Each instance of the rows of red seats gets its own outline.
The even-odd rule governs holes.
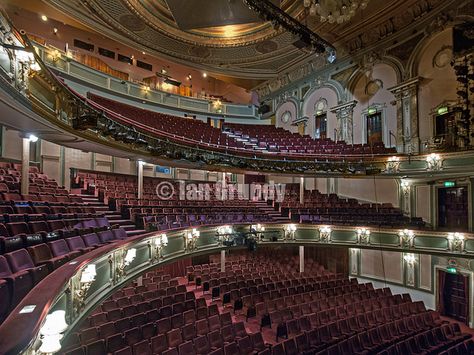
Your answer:
[[[213,128],[208,124],[200,120],[175,116],[143,109],[106,98],[88,92],[88,98],[90,99],[90,103],[108,111],[110,111],[121,117],[128,118],[138,123],[157,130],[161,132],[165,132],[171,136],[182,137],[196,142],[235,148],[244,148],[243,144],[233,139],[222,133],[220,129]]]
[[[347,155],[385,155],[397,153],[394,148],[385,148],[384,144],[380,142],[370,146],[366,144],[347,144],[343,141],[335,142],[329,139],[312,139],[309,135],[302,136],[271,125],[260,125],[225,123],[223,130],[217,129],[200,120],[185,118],[143,109],[116,101],[90,93],[88,93],[89,103],[93,106],[109,113],[117,120],[127,124],[134,122],[141,128],[149,130],[157,134],[186,141],[207,145],[214,148],[225,149],[231,148],[243,152],[251,152],[255,154],[261,154],[259,152],[307,155],[332,155],[336,156]]]
[[[426,225],[421,218],[404,216],[403,212],[398,208],[393,207],[391,203],[360,203],[355,199],[344,199],[333,193],[327,194],[322,193],[317,190],[305,190],[303,202],[300,201],[299,190],[299,185],[292,184],[288,184],[285,189],[285,194],[282,202],[274,202],[273,204],[282,214],[290,217],[293,221],[301,223],[327,224],[342,225],[371,225],[406,228],[407,227],[422,228]]]
[[[50,273],[76,257],[108,243],[127,238],[126,231],[120,228],[112,229],[108,226],[97,226],[94,233],[90,228],[82,230],[76,229],[71,231],[67,231],[44,234],[39,233],[3,239],[2,244],[5,252],[0,258],[0,304],[0,323],[8,314],[34,286]]]
[[[271,152],[308,154],[345,155],[385,155],[397,153],[394,148],[386,148],[381,142],[371,146],[367,144],[348,144],[343,141],[335,142],[328,138],[320,139],[314,139],[307,135],[301,136],[300,134],[290,132],[280,127],[276,127],[272,125],[254,125],[230,123],[225,123],[224,127],[224,131],[229,133],[230,137],[238,137],[249,141],[257,145],[257,149],[262,149]]]
[[[473,350],[473,344],[470,335],[462,333],[457,323],[442,321],[436,312],[426,310],[422,302],[412,302],[409,295],[391,295],[389,288],[374,290],[371,284],[358,284],[356,280],[345,279],[321,269],[319,263],[310,263],[325,276],[311,277],[310,273],[301,275],[276,258],[269,260],[259,257],[243,261],[226,263],[226,272],[220,274],[218,264],[195,265],[187,268],[188,280],[197,287],[194,292],[159,269],[146,274],[141,283],[121,290],[104,302],[64,344],[66,355],[80,355],[106,353],[123,355],[150,354],[181,355],[189,354],[208,355],[276,354],[281,355],[314,354],[376,354],[425,353],[468,354]],[[229,311],[220,309],[215,302],[208,303],[204,298],[195,296],[202,290],[203,294],[214,289],[241,285],[242,289],[255,287],[257,291],[253,295],[259,298],[269,297],[269,293],[258,291],[259,286],[267,285],[264,281],[265,277],[272,281],[276,291],[277,282],[282,282],[278,292],[288,291],[285,301],[275,298],[275,305],[286,310],[287,319],[281,319],[262,325],[271,327],[280,332],[275,345],[266,344],[260,332],[249,334],[245,322],[233,319]],[[312,303],[307,308],[297,302],[310,299]],[[239,304],[234,302],[234,313],[239,311]],[[211,280],[219,280],[218,284],[210,287]],[[263,318],[275,315],[264,311]],[[305,293],[303,285],[314,290]],[[292,258],[292,264],[296,265],[296,258]],[[251,309],[253,304],[248,304],[246,308]]]

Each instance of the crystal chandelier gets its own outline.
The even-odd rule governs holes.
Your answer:
[[[350,20],[355,14],[357,9],[365,9],[369,1],[370,0],[303,0],[304,7],[309,9],[309,14],[312,16],[319,16],[321,22],[325,22],[342,24],[342,23]]]

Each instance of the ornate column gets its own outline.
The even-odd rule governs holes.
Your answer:
[[[336,114],[337,122],[337,135],[336,137],[338,141],[341,140],[345,141],[348,144],[353,144],[353,110],[357,103],[357,101],[355,100],[331,108],[329,111]]]
[[[29,192],[29,175],[30,153],[30,139],[28,138],[22,138],[22,147],[23,145],[22,154],[22,158],[21,181],[21,193],[24,194],[28,194]]]
[[[410,154],[416,153],[420,152],[419,124],[418,111],[418,103],[417,96],[420,79],[417,77],[388,89],[396,97],[397,115],[397,151]]]
[[[302,246],[299,246],[299,271],[300,273],[304,273],[304,246],[300,245]]]

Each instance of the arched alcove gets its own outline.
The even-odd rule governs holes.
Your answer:
[[[309,118],[307,122],[306,133],[312,137],[315,137],[316,125],[316,115],[318,111],[326,112],[327,126],[327,137],[333,139],[334,139],[334,130],[337,126],[336,115],[329,110],[338,104],[338,97],[336,91],[328,87],[321,87],[309,92],[305,97],[302,109],[302,116],[305,116]]]
[[[393,103],[395,99],[393,94],[387,89],[397,85],[397,73],[391,65],[384,63],[377,63],[371,70],[364,73],[358,77],[353,87],[352,92],[353,99],[358,102],[353,112],[353,131],[354,143],[368,143],[371,136],[373,140],[380,139],[384,142],[385,146],[395,146],[395,141],[390,132],[396,135],[397,123],[397,114],[396,107]],[[376,135],[371,129],[375,124],[381,132]]]
[[[292,126],[292,121],[298,118],[298,111],[297,104],[295,99],[290,99],[279,105],[276,111],[276,121],[275,123],[276,127],[280,127],[285,129],[294,133],[298,133],[298,129],[296,126]]]
[[[433,109],[444,102],[453,101],[457,100],[456,89],[457,83],[455,74],[451,65],[452,53],[452,28],[447,29],[434,35],[428,39],[424,46],[421,47],[414,59],[413,67],[414,75],[421,78],[418,93],[419,127],[420,131],[420,138],[422,142],[432,138],[434,131],[434,122]]]

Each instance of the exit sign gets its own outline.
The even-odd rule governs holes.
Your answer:
[[[444,183],[444,187],[455,187],[456,183],[453,181],[445,181]]]
[[[447,113],[448,113],[448,107],[441,107],[437,109],[438,116],[439,115],[443,115]]]
[[[447,272],[453,274],[457,274],[457,270],[456,267],[452,266],[448,266],[446,269]]]
[[[369,108],[368,110],[368,114],[370,115],[374,115],[373,114],[377,113],[377,109],[372,107],[373,108]]]

